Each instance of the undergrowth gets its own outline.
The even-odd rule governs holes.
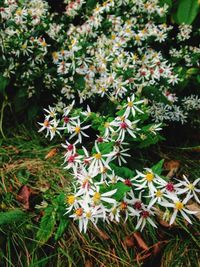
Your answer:
[[[62,150],[54,144],[51,146],[34,132],[22,128],[7,139],[1,140],[0,155],[0,245],[0,267],[41,267],[46,266],[50,267],[83,266],[90,267],[95,266],[108,267],[119,266],[172,267],[195,267],[199,266],[198,250],[200,245],[199,224],[197,218],[192,226],[186,225],[185,221],[178,221],[176,225],[171,226],[160,223],[157,230],[149,226],[142,234],[135,233],[135,227],[130,220],[125,223],[118,224],[112,223],[107,226],[100,225],[100,229],[91,226],[87,234],[80,234],[76,224],[66,219],[63,214],[65,207],[59,207],[59,203],[70,189],[70,174],[63,170],[62,161]],[[181,164],[180,171],[196,178],[200,173],[198,152],[187,151],[166,147],[158,146],[149,156],[149,161],[153,160],[157,155],[161,158],[179,160]],[[19,199],[26,185],[27,200]],[[51,221],[53,212],[56,220]],[[46,221],[42,219],[46,216]],[[48,217],[48,211],[51,216]]]

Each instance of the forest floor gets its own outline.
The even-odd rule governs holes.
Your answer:
[[[177,267],[181,266],[194,267],[200,266],[198,254],[200,243],[199,221],[197,217],[191,227],[181,220],[172,227],[158,218],[158,229],[153,229],[149,226],[141,233],[134,231],[134,226],[131,220],[120,224],[112,223],[108,225],[99,225],[99,230],[91,226],[87,234],[80,234],[77,225],[71,220],[63,221],[59,214],[59,200],[71,189],[71,175],[62,167],[63,157],[61,148],[55,143],[49,145],[47,140],[34,132],[22,127],[18,132],[5,139],[0,139],[0,261],[0,266],[29,267],[37,267],[50,266],[54,267],[81,266],[90,267],[103,266],[107,267],[120,266]],[[199,150],[159,146],[151,153],[170,162],[174,160],[180,164],[177,171],[195,178],[200,177],[199,158]],[[41,219],[47,212],[53,213],[55,218],[50,217],[42,224]],[[198,205],[193,208],[198,210]]]

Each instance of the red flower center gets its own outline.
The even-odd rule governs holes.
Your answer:
[[[142,203],[140,201],[136,201],[133,206],[136,210],[141,210],[142,208]]]
[[[68,151],[72,151],[73,149],[73,145],[71,144],[69,144],[67,148]]]
[[[102,143],[104,141],[102,137],[98,137],[97,140],[98,143]]]
[[[68,123],[70,120],[70,118],[66,116],[63,118],[65,123]]]
[[[124,129],[128,128],[128,127],[127,123],[123,122],[121,123],[120,124],[120,128]]]
[[[76,155],[71,155],[68,159],[68,163],[73,163],[75,159]]]
[[[124,184],[130,187],[132,186],[132,182],[128,179],[127,178],[124,182]]]
[[[173,183],[169,183],[166,185],[166,189],[170,192],[173,192],[174,190],[174,184]]]
[[[143,218],[148,218],[150,215],[148,211],[142,211],[142,213],[141,214]]]

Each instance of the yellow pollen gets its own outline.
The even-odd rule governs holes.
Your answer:
[[[123,210],[127,209],[127,203],[125,202],[121,202],[120,207],[121,210]]]
[[[187,185],[188,189],[193,190],[194,190],[194,185],[193,184],[189,184]]]
[[[26,49],[27,47],[26,43],[25,45],[24,43],[22,46],[22,49]]]
[[[79,134],[81,130],[82,129],[78,126],[76,126],[74,130],[76,134]]]
[[[51,130],[52,132],[56,132],[56,127],[52,127]]]
[[[83,209],[82,208],[78,208],[77,210],[76,208],[75,214],[80,217],[80,215],[81,217],[83,213]]]
[[[95,192],[94,196],[93,197],[93,201],[95,202],[99,202],[101,197],[101,194],[99,192]]]
[[[127,107],[133,107],[133,102],[131,101],[129,101],[127,105],[129,106]]]
[[[98,153],[94,154],[95,159],[99,160],[99,159],[103,158],[102,157],[101,153]]]
[[[69,195],[67,198],[67,202],[69,205],[73,205],[75,201],[76,197],[73,195]]]
[[[178,201],[179,202],[175,202],[175,206],[177,210],[182,210],[184,206],[182,202]]]
[[[41,45],[44,47],[48,46],[46,45],[48,44],[44,41],[40,43],[42,44]]]
[[[58,58],[58,53],[57,52],[53,52],[52,54],[53,58],[57,60]]]
[[[89,211],[90,212],[86,212],[85,216],[87,217],[85,218],[91,218],[91,212]]]
[[[161,197],[163,194],[159,189],[156,193],[156,197]]]
[[[20,9],[19,8],[16,12],[17,15],[21,16],[22,14],[22,10]]]
[[[49,125],[49,121],[47,120],[45,120],[43,124],[44,124],[44,126],[48,127]]]
[[[104,125],[105,128],[108,128],[110,125],[109,121],[108,123],[107,121]]]
[[[154,177],[154,174],[150,173],[147,173],[145,177],[148,182],[149,182],[153,181]]]
[[[135,39],[136,41],[140,41],[141,39],[139,35],[135,35]]]

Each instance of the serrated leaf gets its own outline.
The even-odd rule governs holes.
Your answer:
[[[187,24],[192,24],[192,23],[198,14],[199,10],[199,5],[198,0],[179,0],[177,12],[176,19],[177,17],[177,22],[180,24],[184,23]]]
[[[39,240],[40,243],[43,244],[48,241],[48,239],[52,236],[56,222],[56,216],[54,209],[52,207],[48,207],[45,211],[45,213],[41,220],[40,225],[40,227],[38,231],[36,236],[37,240]]]

